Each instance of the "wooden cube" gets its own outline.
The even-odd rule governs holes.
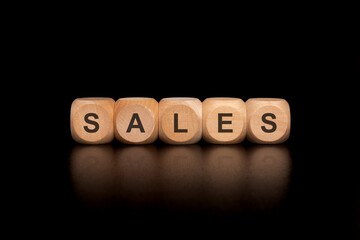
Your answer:
[[[200,100],[196,98],[163,98],[159,103],[159,136],[162,141],[166,143],[173,144],[192,144],[197,142],[201,139],[202,135],[202,104]]]
[[[217,97],[213,98],[208,98],[204,100],[203,105],[203,139],[209,143],[220,144],[233,144],[242,142],[246,136],[246,106],[243,100],[236,98],[220,98]]]
[[[100,98],[78,98],[74,100],[71,106],[70,120],[71,132],[72,137],[76,142],[86,144],[101,144],[108,143],[112,141],[114,137],[113,122],[113,110],[115,101],[111,98]]]
[[[281,143],[287,140],[290,134],[290,109],[289,105],[287,101],[283,99],[273,98],[251,98],[246,101],[247,115],[247,139],[251,142],[255,143],[268,144],[276,144]]]
[[[121,98],[116,101],[114,109],[114,120],[115,136],[120,142],[128,144],[146,144],[153,143],[158,137],[158,103],[155,99],[151,98],[139,97],[131,97],[129,98]]]

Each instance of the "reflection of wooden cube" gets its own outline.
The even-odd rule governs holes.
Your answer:
[[[203,136],[204,140],[210,143],[219,144],[230,144],[239,143],[243,141],[246,135],[246,105],[241,99],[237,98],[208,98],[204,100],[203,105]]]
[[[131,97],[129,98],[121,98],[116,101],[114,109],[114,120],[115,136],[120,142],[130,144],[148,144],[154,142],[158,137],[158,103],[155,99],[151,98],[143,98],[145,97],[137,98]]]
[[[197,142],[201,139],[202,135],[202,104],[200,100],[196,98],[163,98],[159,103],[159,136],[162,141],[166,143],[173,144],[192,144]]]
[[[251,142],[255,143],[268,144],[274,144],[281,143],[287,140],[289,136],[290,132],[290,109],[289,105],[286,100],[282,99],[272,98],[254,98],[246,100],[247,116],[247,139]]]
[[[78,98],[73,101],[71,108],[70,118],[71,132],[72,138],[76,141],[80,143],[89,144],[99,144],[108,143],[112,141],[114,137],[113,122],[113,110],[115,101],[111,98]]]

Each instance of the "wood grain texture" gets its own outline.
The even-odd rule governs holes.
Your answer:
[[[288,139],[290,134],[290,127],[291,123],[290,108],[288,103],[285,99],[271,98],[251,98],[246,101],[247,115],[247,138],[250,142],[262,144],[275,144],[282,143]]]
[[[203,105],[203,139],[209,143],[218,144],[233,144],[242,142],[245,138],[246,134],[246,106],[243,100],[239,98],[220,98],[216,97],[214,98],[208,98],[204,100]]]
[[[103,98],[98,97],[94,98],[78,98],[74,100],[71,106],[70,121],[70,125],[71,133],[72,137],[76,142],[84,144],[101,144],[108,143],[112,141],[114,137],[113,120],[113,113],[114,105],[115,101],[111,98]]]
[[[136,98],[133,97],[129,98],[121,98],[116,101],[114,109],[114,121],[115,135],[116,139],[123,143],[130,144],[149,144],[154,142],[158,137],[158,102],[152,98],[138,97]]]
[[[202,104],[200,100],[196,98],[163,98],[159,103],[159,136],[162,141],[166,143],[173,144],[192,144],[197,142],[201,139],[202,135]]]

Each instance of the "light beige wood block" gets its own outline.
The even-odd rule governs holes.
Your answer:
[[[155,99],[151,98],[139,97],[131,97],[129,98],[121,98],[116,101],[114,109],[114,118],[115,136],[120,142],[128,144],[149,144],[154,142],[158,137],[158,103]]]
[[[209,143],[218,144],[233,144],[242,142],[246,136],[246,106],[243,100],[236,98],[220,98],[216,97],[214,98],[208,98],[203,101],[203,139]]]
[[[159,136],[162,141],[166,143],[173,144],[192,144],[197,142],[201,139],[202,135],[202,104],[200,100],[196,98],[163,98],[159,103]]]
[[[290,134],[290,119],[291,121],[290,113],[290,109],[289,105],[287,101],[283,99],[273,98],[251,98],[246,101],[247,115],[247,138],[250,142],[264,144],[276,144],[281,143],[287,140]]]
[[[113,110],[115,101],[111,98],[101,98],[98,97],[94,98],[78,98],[74,100],[71,106],[70,120],[71,132],[72,137],[76,142],[86,144],[101,144],[108,143],[112,141],[114,137],[113,118]]]

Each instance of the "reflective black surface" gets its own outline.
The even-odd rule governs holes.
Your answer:
[[[31,216],[39,216],[40,222],[51,228],[55,227],[91,235],[95,232],[116,234],[125,233],[145,235],[150,232],[168,237],[167,233],[185,236],[196,232],[202,236],[213,236],[214,234],[260,238],[269,236],[283,239],[306,238],[310,234],[317,237],[333,235],[347,239],[356,239],[359,235],[359,180],[356,167],[351,160],[340,156],[337,161],[322,157],[321,152],[331,150],[324,146],[306,148],[291,141],[280,145],[257,145],[246,142],[234,145],[215,145],[203,143],[183,146],[168,145],[158,142],[154,144],[137,146],[125,145],[115,142],[105,145],[83,145],[72,143],[64,146],[56,145],[50,152],[49,157],[42,166],[38,183],[31,185],[40,190],[39,194],[28,187],[29,195],[37,199],[35,204],[28,202]],[[54,155],[59,149],[63,149],[59,155]]]
[[[198,145],[180,146],[163,145],[159,147],[155,145],[129,146],[115,147],[111,145],[90,146],[78,145],[72,149],[70,157],[70,169],[72,186],[77,199],[85,206],[89,208],[128,207],[142,209],[157,207],[173,211],[196,212],[208,215],[231,215],[237,212],[250,211],[268,211],[280,206],[288,194],[292,168],[292,161],[289,150],[285,145],[263,146],[259,145],[245,148],[241,145],[231,145],[227,146],[215,145],[202,146]]]

